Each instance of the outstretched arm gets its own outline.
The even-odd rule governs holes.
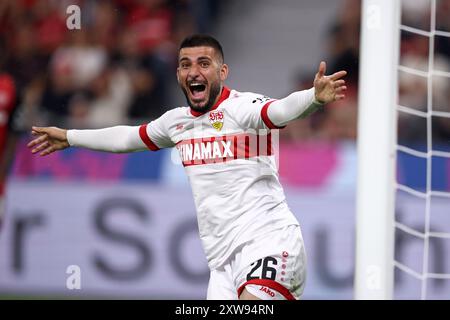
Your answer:
[[[325,62],[322,61],[319,66],[318,72],[316,73],[314,81],[314,87],[310,89],[296,92],[293,93],[287,97],[273,102],[268,109],[268,116],[273,123],[278,126],[283,126],[293,120],[300,118],[304,118],[317,110],[321,106],[327,103],[344,99],[345,97],[345,91],[347,88],[345,85],[345,80],[341,79],[348,73],[345,71],[339,71],[329,76],[325,76],[326,66]]]
[[[139,151],[147,149],[139,134],[139,126],[117,126],[109,128],[92,130],[68,130],[55,127],[32,127],[32,135],[38,136],[28,144],[28,148],[32,148],[32,154],[38,153],[42,156],[48,155],[56,151],[65,149],[71,146],[81,147],[93,150],[103,151],[119,153]]]

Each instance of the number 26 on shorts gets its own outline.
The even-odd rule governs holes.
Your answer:
[[[275,280],[276,278],[276,274],[277,270],[272,266],[276,266],[279,262],[273,257],[269,256],[252,263],[251,266],[254,266],[251,270],[247,275],[247,281],[254,279],[264,279]]]

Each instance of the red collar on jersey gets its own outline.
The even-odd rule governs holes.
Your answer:
[[[211,109],[205,112],[200,112],[196,111],[191,108],[190,109],[191,114],[196,117],[200,116],[206,113],[216,109],[221,103],[229,97],[231,91],[228,87],[224,86],[221,94],[218,101],[216,103]]]

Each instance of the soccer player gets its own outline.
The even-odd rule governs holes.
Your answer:
[[[141,126],[119,126],[94,130],[66,130],[54,127],[32,127],[32,134],[38,136],[28,144],[32,151],[43,156],[72,146],[112,152],[131,152],[149,149],[155,151],[162,148],[177,147],[190,182],[196,207],[200,236],[211,273],[207,294],[207,299],[299,299],[303,292],[306,274],[306,255],[299,223],[287,205],[284,193],[279,181],[272,143],[272,130],[282,128],[291,121],[307,116],[326,103],[345,98],[345,70],[325,76],[325,62],[321,62],[311,89],[293,93],[280,101],[258,94],[231,90],[223,84],[229,73],[220,43],[209,35],[193,35],[183,40],[179,49],[177,79],[190,107],[180,107],[170,110],[157,119]]]
[[[15,132],[13,124],[13,115],[16,109],[16,88],[12,77],[6,73],[0,72],[0,229],[3,222],[5,210],[5,185],[8,169],[13,157],[15,143],[17,138]]]

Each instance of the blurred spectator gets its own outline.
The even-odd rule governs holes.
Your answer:
[[[345,77],[347,88],[346,99],[329,104],[324,108],[316,112],[311,116],[288,125],[286,132],[282,133],[281,138],[297,141],[302,140],[322,140],[326,141],[355,140],[357,131],[357,91],[359,67],[359,45],[360,13],[361,7],[360,0],[345,0],[335,20],[332,24],[329,30],[328,41],[328,51],[331,55],[327,60],[327,73],[330,74],[342,70],[346,70],[349,74]],[[304,72],[298,76],[297,84],[295,90],[300,90],[307,89],[312,87],[311,79],[314,79],[315,72]]]
[[[31,14],[33,15],[33,31],[36,38],[38,49],[45,54],[50,54],[64,42],[66,31],[65,17],[61,14],[65,12],[64,4],[63,2],[48,0],[34,0],[24,2],[30,5]]]
[[[328,72],[333,73],[340,70],[345,70],[349,73],[346,77],[346,81],[351,84],[356,84],[358,80],[359,60],[359,46],[360,20],[361,0],[345,0],[335,22],[331,27],[329,34],[329,51],[332,55],[329,63]]]
[[[19,105],[16,86],[13,79],[9,74],[5,72],[4,64],[5,60],[5,52],[0,43],[0,232],[6,210],[5,207],[5,190],[7,177],[10,165],[14,156],[15,147],[17,139],[17,135],[20,129],[18,118],[18,105]]]
[[[116,50],[114,54],[114,63],[120,66],[127,71],[131,84],[132,94],[127,114],[130,119],[134,122],[142,122],[143,119],[154,119],[159,116],[167,110],[167,84],[170,80],[169,76],[173,76],[173,66],[167,61],[161,60],[159,56],[143,52],[139,48],[137,36],[130,27],[123,31],[117,44]],[[176,58],[172,57],[169,59],[171,63]]]
[[[105,48],[98,45],[90,39],[86,30],[70,31],[70,40],[68,45],[64,45],[54,52],[52,57],[50,66],[59,78],[65,78],[69,81],[72,88],[77,89],[84,88],[103,71],[107,64],[107,54]]]
[[[36,76],[41,76],[45,73],[48,61],[48,57],[37,48],[36,38],[34,36],[34,32],[33,25],[29,23],[25,23],[21,24],[18,24],[14,31],[14,38],[4,38],[8,49],[7,52],[7,59],[5,67],[8,72],[13,76],[17,84],[18,90],[20,93]]]
[[[126,118],[128,104],[129,104],[131,92],[130,81],[127,74],[121,68],[107,68],[91,82],[90,89],[93,95],[93,98],[90,104],[85,127],[89,127],[98,128],[123,124],[123,119]]]
[[[92,42],[108,51],[113,50],[117,42],[117,34],[123,29],[123,25],[120,20],[121,16],[120,9],[116,6],[115,6],[113,1],[100,1],[92,5],[91,27],[89,31],[93,38]]]
[[[186,19],[190,20],[189,24],[192,24],[194,30],[196,30],[201,33],[208,33],[214,25],[214,21],[217,17],[217,15],[220,9],[220,2],[213,0],[174,0],[172,1],[175,11],[177,17],[176,21],[185,21]]]
[[[147,53],[160,54],[163,60],[167,54],[173,54],[173,47],[169,43],[171,40],[171,34],[173,27],[173,12],[168,5],[168,1],[164,0],[138,0],[129,6],[129,10],[125,17],[125,25],[131,29],[136,36],[139,49],[143,52]]]
[[[131,83],[133,92],[132,99],[128,112],[128,116],[132,119],[149,119],[154,120],[166,111],[165,101],[166,90],[164,82],[157,82],[157,74],[150,65],[143,68],[135,68],[130,71]]]

